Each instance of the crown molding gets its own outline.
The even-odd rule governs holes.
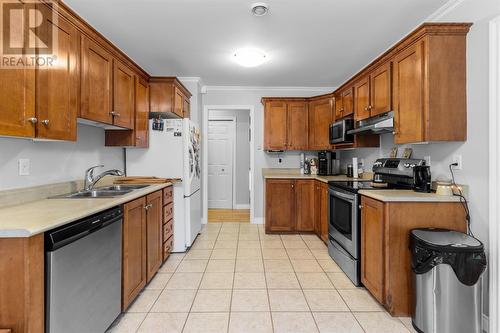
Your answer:
[[[425,19],[424,22],[437,22],[457,7],[462,4],[465,0],[449,0],[443,5]]]
[[[185,82],[193,82],[197,83],[198,86],[200,90],[205,86],[203,81],[201,77],[177,77],[180,81]]]
[[[212,86],[208,85],[203,87],[208,91],[212,91],[301,91],[322,92],[333,92],[337,87],[307,87],[285,86]]]

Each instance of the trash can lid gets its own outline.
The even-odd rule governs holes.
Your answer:
[[[464,252],[475,252],[484,251],[483,245],[479,240],[464,233],[445,229],[423,228],[419,229],[415,229],[411,230],[411,236],[422,246],[427,247],[441,251]]]

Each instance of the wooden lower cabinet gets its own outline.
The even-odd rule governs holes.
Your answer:
[[[156,273],[161,265],[163,256],[162,227],[162,198],[163,194],[161,190],[135,200],[124,205],[123,238],[122,309],[125,310],[137,296],[140,292]]]
[[[14,333],[31,333],[44,332],[44,256],[44,235],[40,234],[35,236],[27,238],[4,238],[0,239],[0,271],[2,275],[0,278],[0,328],[10,330]]]
[[[167,260],[171,253],[173,248],[173,240],[174,218],[174,214],[173,189],[173,185],[163,189],[163,237],[162,256],[162,260],[165,261]]]
[[[122,287],[122,309],[125,310],[139,294],[146,284],[147,274],[146,269],[147,255],[146,232],[147,225],[145,208],[146,204],[146,198],[142,197],[124,205],[123,232],[123,244]]]
[[[147,211],[146,209],[147,229],[146,235],[147,245],[147,282],[149,282],[157,272],[163,261],[163,255],[162,250],[163,244],[162,240],[163,232],[163,227],[162,218],[163,210],[162,199],[163,195],[162,191],[158,191],[146,196],[146,203]]]
[[[370,293],[394,316],[408,316],[412,314],[414,304],[413,293],[414,288],[413,275],[411,268],[411,253],[409,249],[409,233],[412,229],[429,227],[450,229],[465,232],[466,228],[464,209],[459,202],[383,202],[362,196],[361,201],[361,274],[362,282]]]
[[[266,201],[265,205],[266,209],[266,224],[265,222],[266,232],[292,232],[296,231],[295,212],[295,180],[277,179],[266,180],[266,193],[265,191]]]
[[[272,179],[266,179],[265,203],[266,209],[266,221],[265,225],[267,233],[280,232],[316,232],[325,242],[328,238],[328,184],[315,180]]]

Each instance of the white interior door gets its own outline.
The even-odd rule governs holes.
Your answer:
[[[208,126],[208,208],[233,209],[233,176],[235,133],[235,121],[231,120],[210,120]]]

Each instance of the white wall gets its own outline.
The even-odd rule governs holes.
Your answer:
[[[297,96],[313,96],[333,91],[335,88],[314,88],[310,89],[304,88],[263,88],[217,87],[215,88],[207,87],[207,92],[203,97],[203,103],[205,106],[210,105],[228,106],[243,105],[254,105],[255,119],[255,149],[254,153],[255,165],[255,177],[253,184],[255,191],[255,219],[263,219],[263,179],[261,173],[262,168],[280,167],[285,168],[298,168],[299,164],[299,153],[295,152],[281,154],[283,163],[279,163],[277,155],[265,153],[263,150],[263,106],[260,99],[265,96],[286,96],[290,97]]]
[[[236,204],[249,206],[250,202],[249,183],[250,153],[249,130],[249,120],[250,114],[249,110],[210,110],[209,119],[212,117],[236,117],[236,136],[235,140],[236,150],[236,170],[233,181],[236,181]]]
[[[76,142],[59,142],[35,141],[24,139],[0,138],[0,190],[28,187],[65,181],[83,179],[85,170],[91,166],[102,164],[108,169],[115,168],[123,170],[123,154],[121,148],[105,147],[104,130],[100,128],[83,125],[78,125],[78,137]],[[18,176],[18,161],[21,157],[30,159],[31,171],[29,176]]]

